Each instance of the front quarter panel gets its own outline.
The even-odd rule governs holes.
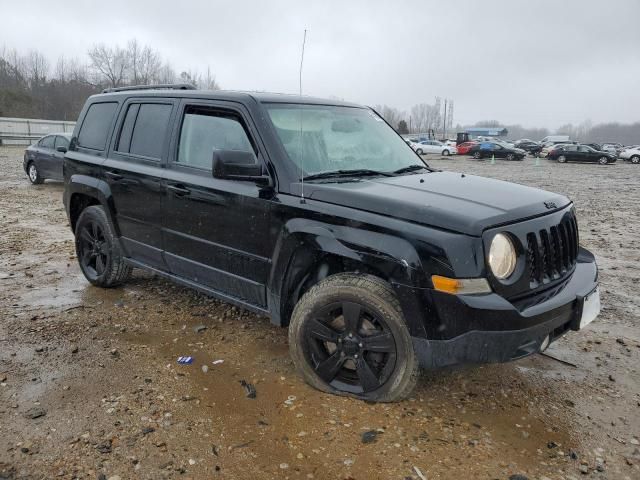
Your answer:
[[[429,321],[428,306],[424,304],[424,292],[432,287],[431,275],[436,274],[454,277],[477,277],[483,273],[482,241],[478,238],[414,224],[401,220],[308,199],[302,204],[299,198],[280,195],[281,204],[275,208],[274,221],[283,220],[278,229],[268,286],[269,306],[274,324],[286,324],[292,308],[287,303],[311,270],[327,256],[341,259],[356,270],[375,274],[388,281],[396,292],[412,335],[424,336],[426,331],[425,322]]]

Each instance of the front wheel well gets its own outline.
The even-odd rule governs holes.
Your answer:
[[[282,299],[282,326],[288,326],[290,318],[295,306],[305,293],[318,283],[328,277],[340,273],[352,273],[368,275],[372,275],[385,281],[389,280],[381,272],[370,266],[356,260],[329,253],[314,255],[312,259],[304,254],[300,257],[306,257],[306,268],[302,269],[296,267],[296,260],[290,265],[294,267],[294,271],[290,268],[287,276],[286,287],[283,292]]]
[[[86,194],[80,193],[74,193],[71,197],[69,205],[69,218],[72,230],[75,232],[75,228],[79,217],[83,210],[90,206],[95,205],[100,205],[100,202],[96,198]]]

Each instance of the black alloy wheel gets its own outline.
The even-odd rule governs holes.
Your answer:
[[[482,155],[479,151],[477,151],[473,153],[473,158],[478,159],[479,159],[483,156]]]
[[[307,324],[305,330],[307,343],[304,347],[306,359],[321,379],[334,389],[355,394],[367,393],[377,389],[388,380],[394,368],[397,354],[394,338],[384,319],[364,306],[354,302],[345,301],[330,304],[317,311],[316,315]]]
[[[87,280],[94,285],[105,288],[113,287],[125,281],[133,269],[126,263],[118,240],[113,232],[111,225],[103,208],[94,204],[83,210],[78,219],[75,226],[75,237],[76,253],[80,267]]]
[[[79,231],[78,248],[78,255],[81,267],[90,280],[96,280],[103,275],[110,260],[110,253],[107,247],[105,233],[100,225],[95,221],[89,221],[84,223]]]
[[[295,306],[289,327],[289,343],[291,356],[298,370],[309,384],[324,392],[355,397],[366,401],[385,402],[401,400],[410,394],[417,382],[418,362],[411,337],[398,300],[391,285],[380,278],[371,275],[350,273],[338,273],[325,278],[305,293]]]

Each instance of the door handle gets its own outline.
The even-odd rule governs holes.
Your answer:
[[[185,188],[181,186],[175,185],[168,185],[167,188],[173,192],[175,194],[179,196],[184,196],[189,194],[192,192],[187,188]]]
[[[123,176],[115,172],[111,171],[108,171],[104,174],[108,177],[113,180],[120,180],[124,178]]]

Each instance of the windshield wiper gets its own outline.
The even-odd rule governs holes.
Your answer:
[[[392,172],[394,174],[398,174],[407,173],[423,169],[423,170],[427,170],[431,171],[427,166],[414,164],[406,167],[401,168]]]
[[[335,178],[352,177],[371,176],[394,176],[391,173],[367,169],[353,169],[351,170],[337,170],[324,172],[313,174],[303,177],[303,180],[307,181],[308,180],[324,179]]]

